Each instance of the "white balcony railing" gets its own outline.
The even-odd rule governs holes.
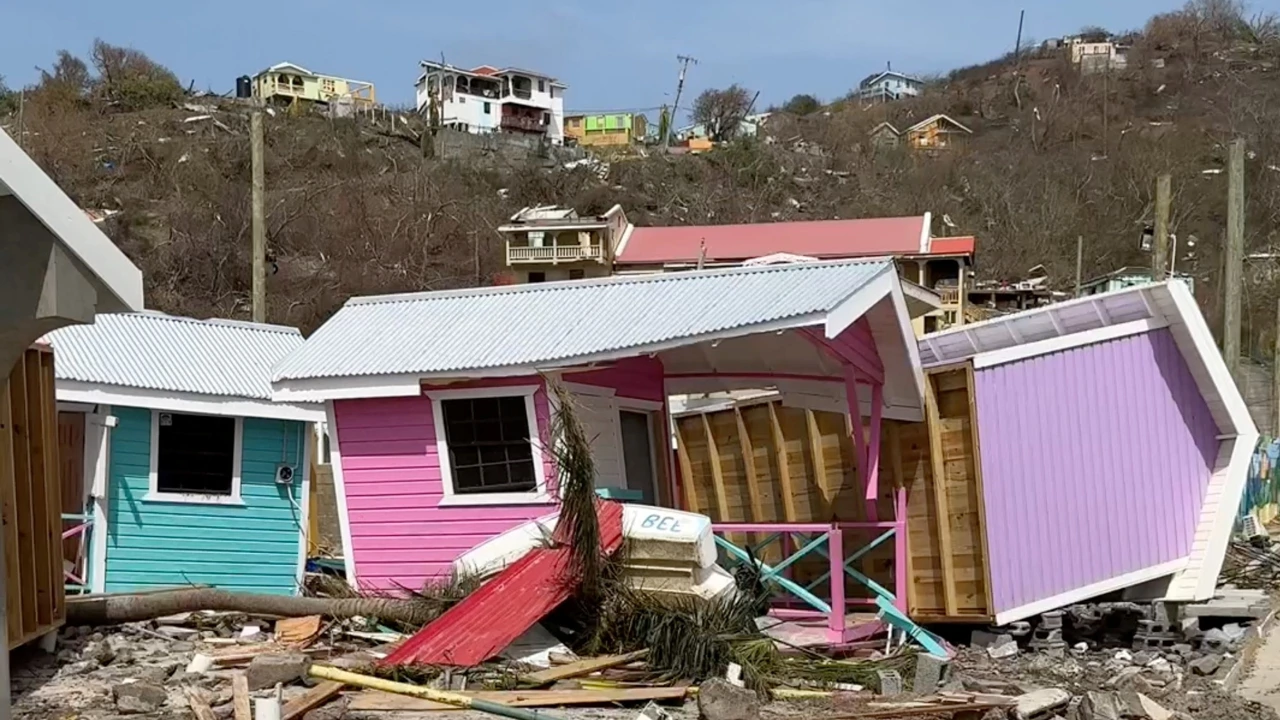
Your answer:
[[[536,247],[530,246],[507,246],[507,258],[509,264],[524,263],[551,263],[585,261],[600,261],[604,259],[603,247],[599,245],[569,245]]]

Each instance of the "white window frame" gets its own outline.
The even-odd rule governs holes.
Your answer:
[[[234,417],[233,461],[231,495],[219,495],[196,493],[161,492],[158,488],[158,466],[160,413],[195,415],[211,415],[207,413],[198,413],[151,409],[151,418],[149,476],[149,490],[143,501],[189,504],[245,506],[241,493],[243,449],[243,417]]]
[[[436,436],[436,449],[441,475],[443,494],[440,506],[475,506],[548,504],[554,501],[547,489],[544,449],[541,440],[541,429],[537,420],[534,401],[535,394],[541,389],[540,384],[466,389],[428,390],[424,392],[431,401],[433,420]],[[499,397],[522,397],[524,401],[530,438],[536,485],[534,490],[525,492],[457,493],[455,489],[442,406],[442,401],[453,400]]]

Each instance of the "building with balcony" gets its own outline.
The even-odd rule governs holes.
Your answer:
[[[563,144],[565,132],[564,121],[564,94],[567,86],[546,74],[517,68],[500,68],[484,65],[469,70],[438,62],[424,61],[420,64],[422,71],[416,82],[416,104],[419,112],[426,114],[435,108],[442,126],[478,134],[500,132],[539,136],[556,145]]]
[[[920,95],[924,87],[924,82],[918,78],[912,76],[886,69],[887,70],[870,75],[862,80],[857,91],[857,95],[864,103],[877,104]]]
[[[625,235],[631,228],[620,205],[616,205],[602,215],[582,217],[573,209],[554,206],[526,207],[511,217],[509,223],[497,229],[505,238],[506,263],[516,283],[541,282],[604,277],[610,275],[615,252]]]
[[[320,74],[293,63],[284,62],[271,66],[252,77],[252,96],[268,104],[287,105],[302,103],[327,105],[333,102],[348,101],[358,106],[362,105],[371,106],[376,104],[376,95],[373,83]]]

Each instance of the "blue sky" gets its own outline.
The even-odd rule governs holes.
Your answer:
[[[578,0],[486,0],[479,2],[380,0],[341,3],[330,0],[280,4],[232,0],[185,3],[151,0],[28,2],[13,0],[0,13],[0,22],[20,32],[6,32],[0,47],[0,73],[12,87],[35,81],[38,66],[49,67],[59,48],[85,55],[95,37],[141,50],[199,87],[225,93],[234,87],[234,78],[285,60],[322,72],[375,82],[381,101],[411,103],[418,60],[441,57],[456,65],[515,65],[549,73],[569,84],[565,102],[569,110],[646,110],[672,101],[677,73],[676,54],[691,54],[701,61],[690,71],[684,97],[690,100],[702,89],[737,83],[760,92],[761,107],[804,91],[828,100],[843,95],[862,77],[891,63],[898,70],[926,75],[986,60],[1013,49],[1020,8],[1027,10],[1024,38],[1042,39],[1072,32],[1092,23],[1116,30],[1139,28],[1149,16],[1181,6],[1181,0],[925,0],[882,2],[859,0],[752,0],[687,2],[668,0],[616,4]],[[1279,10],[1280,0],[1258,0],[1253,9]]]

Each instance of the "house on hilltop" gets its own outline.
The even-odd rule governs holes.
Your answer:
[[[477,134],[500,132],[544,138],[553,145],[562,145],[564,140],[564,94],[567,86],[547,74],[513,67],[501,68],[484,65],[467,70],[443,63],[424,61],[419,64],[422,70],[415,84],[417,110],[426,114],[434,102],[438,109],[441,126]]]
[[[922,150],[946,150],[964,146],[972,130],[947,115],[937,114],[907,128],[903,133],[910,148]]]
[[[858,98],[867,103],[878,103],[918,96],[923,92],[924,82],[916,77],[886,69],[886,70],[868,76],[861,81],[857,92]]]
[[[376,102],[375,87],[372,83],[316,73],[296,64],[283,62],[262,70],[251,78],[251,92],[253,97],[269,104],[289,105],[301,102],[327,105],[334,102],[347,101],[359,106],[373,106]]]

